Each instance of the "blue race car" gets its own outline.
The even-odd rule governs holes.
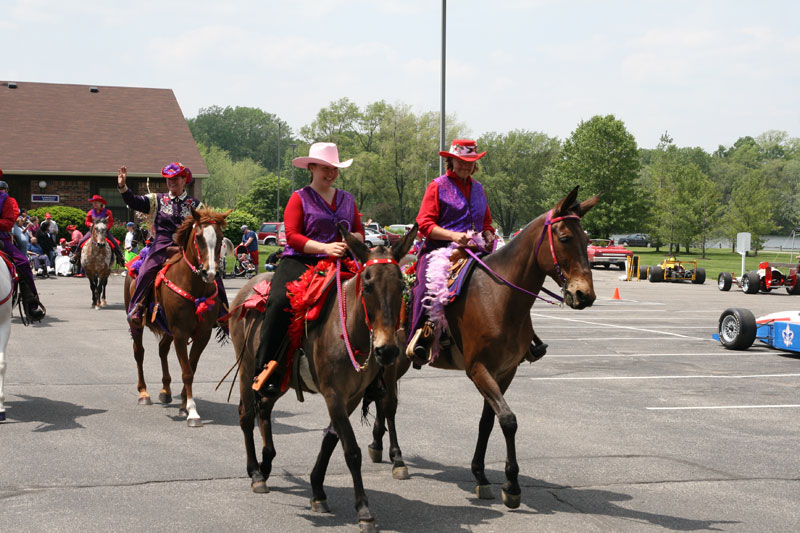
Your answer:
[[[776,349],[794,352],[800,352],[800,311],[788,311],[773,313],[756,318],[749,310],[740,308],[728,308],[719,317],[718,334],[714,335],[714,339],[719,341],[725,348],[733,350],[746,350],[757,340],[766,345]]]

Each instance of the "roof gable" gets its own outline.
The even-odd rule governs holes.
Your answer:
[[[126,165],[130,176],[159,176],[161,168],[170,161],[180,161],[199,177],[208,177],[208,170],[200,154],[172,90],[162,89],[98,86],[78,85],[16,82],[16,88],[8,88],[8,82],[0,82],[0,122],[2,129],[0,136],[0,168],[9,173],[55,173],[89,175],[115,175],[120,165]]]

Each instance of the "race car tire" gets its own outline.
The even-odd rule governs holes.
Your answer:
[[[745,273],[742,279],[742,290],[747,294],[755,294],[759,292],[760,286],[760,279],[758,273],[753,271]]]
[[[639,278],[640,280],[644,280],[648,278],[648,267],[646,266],[640,266],[639,269]]]
[[[649,282],[663,282],[665,278],[664,271],[659,265],[651,267],[649,275]]]
[[[694,278],[692,281],[693,284],[702,284],[705,282],[706,278],[706,273],[704,268],[700,267],[698,267],[695,272]]]
[[[757,326],[755,317],[749,310],[740,308],[729,308],[722,313],[719,319],[718,328],[718,332],[720,343],[726,348],[732,350],[744,350],[752,346],[756,338]]]
[[[800,277],[798,277],[795,285],[793,286],[787,286],[786,289],[787,293],[792,295],[796,295],[800,294]]]
[[[720,291],[729,291],[732,285],[732,277],[731,273],[727,272],[721,272],[718,278],[718,287]]]

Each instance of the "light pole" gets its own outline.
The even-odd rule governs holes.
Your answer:
[[[277,151],[277,155],[278,177],[277,181],[276,202],[276,221],[280,223],[280,191],[281,169],[280,144],[281,130],[281,125],[279,120],[278,123],[278,128]]]
[[[445,103],[445,84],[446,62],[446,0],[442,0],[442,7],[441,20],[442,24],[441,31],[441,92],[440,99],[441,103],[440,116],[440,151],[447,150],[446,144]],[[444,174],[444,159],[440,158],[439,170],[440,174]]]
[[[293,164],[292,163],[291,176],[291,185],[292,193],[295,189],[295,177],[294,179],[295,168]],[[295,151],[298,145],[295,143],[291,143],[290,146],[292,150],[292,161],[295,157]]]

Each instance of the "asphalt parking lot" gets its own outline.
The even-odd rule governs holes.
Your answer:
[[[364,481],[378,528],[384,531],[646,531],[650,530],[795,531],[799,522],[800,464],[796,447],[800,433],[800,357],[763,348],[729,352],[711,340],[720,314],[726,307],[748,307],[755,315],[800,308],[800,298],[783,293],[746,295],[738,291],[720,292],[711,278],[703,286],[618,281],[619,271],[595,270],[596,304],[580,312],[537,303],[531,313],[537,333],[551,346],[547,356],[533,365],[523,363],[506,397],[518,420],[517,447],[523,490],[521,508],[508,511],[499,500],[506,451],[500,430],[494,430],[487,455],[487,473],[499,498],[488,502],[476,499],[470,466],[482,401],[464,374],[425,368],[411,372],[400,382],[399,440],[412,477],[406,481],[393,480],[388,463],[363,463]],[[0,522],[4,531],[224,531],[244,529],[350,531],[356,530],[350,477],[340,451],[335,453],[325,482],[332,514],[318,515],[310,512],[308,478],[328,419],[321,398],[311,397],[301,404],[286,396],[276,407],[275,426],[277,452],[269,494],[252,494],[245,471],[244,450],[236,411],[237,391],[227,403],[227,391],[213,389],[235,359],[231,345],[209,345],[200,362],[195,392],[204,428],[188,428],[178,414],[178,403],[138,407],[135,368],[122,307],[122,279],[114,276],[109,285],[109,308],[98,311],[89,309],[90,297],[87,280],[64,278],[43,280],[39,286],[49,313],[43,324],[25,328],[15,319],[7,352],[6,399],[8,421],[0,425]],[[146,374],[151,393],[160,389],[160,368],[152,335],[146,335]],[[353,422],[362,450],[371,439],[371,427]],[[180,381],[177,360],[170,356],[175,395]],[[230,299],[242,280],[228,281]],[[622,300],[610,299],[617,287]]]

